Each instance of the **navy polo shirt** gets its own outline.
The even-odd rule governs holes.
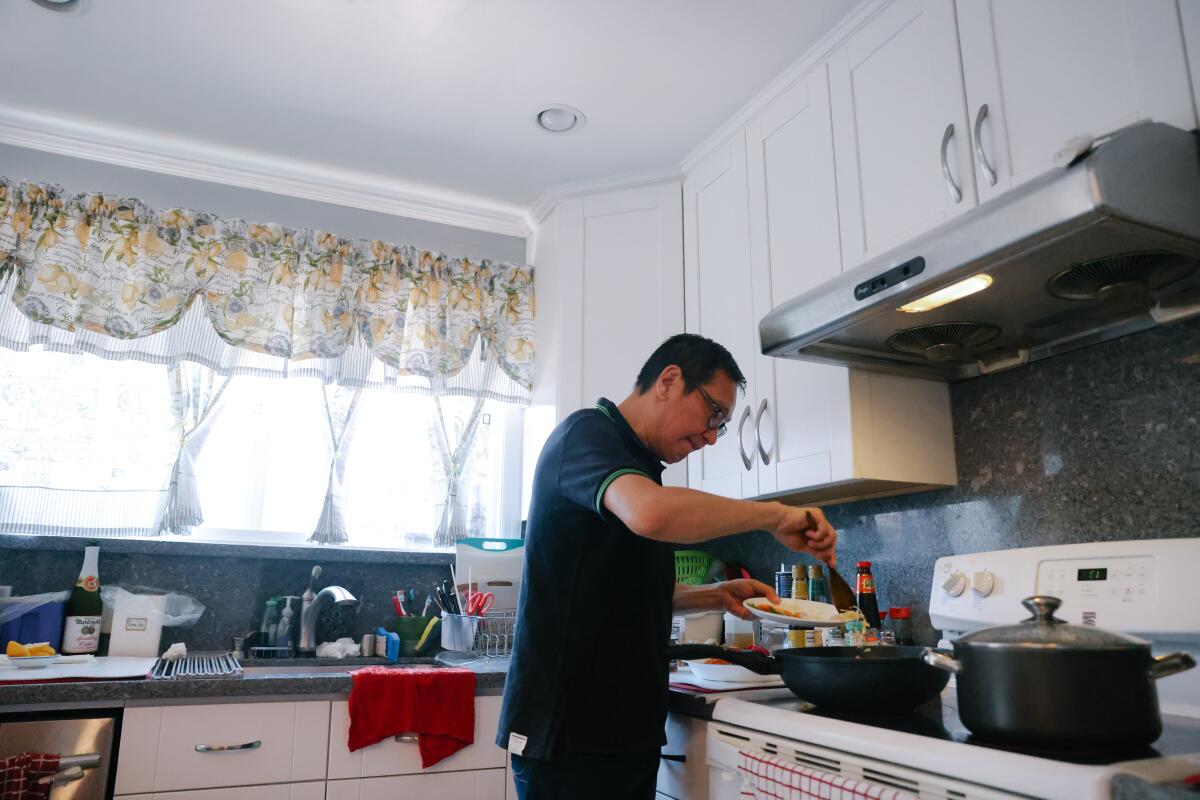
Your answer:
[[[535,471],[526,535],[523,577],[519,599],[516,641],[506,681],[497,744],[508,748],[510,735],[516,736],[512,749],[532,758],[547,760],[562,752],[619,753],[657,753],[664,743],[669,670],[664,648],[669,644],[675,573],[672,545],[636,535],[602,506],[604,494],[614,479],[630,472],[643,475],[660,484],[664,465],[644,446],[613,403],[602,397],[594,408],[574,412],[553,431],[543,449]]]

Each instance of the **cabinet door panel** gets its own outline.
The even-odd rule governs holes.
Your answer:
[[[471,771],[329,781],[326,790],[326,800],[394,800],[398,798],[436,798],[440,800],[505,800],[503,768]]]
[[[827,68],[822,65],[784,93],[750,127],[748,137],[750,176],[751,233],[756,319],[789,299],[839,276],[843,264],[839,231],[839,199],[836,182]],[[756,363],[757,394],[768,399],[756,429],[767,460],[758,452],[759,490],[762,495],[830,482],[833,425],[847,413],[836,404],[849,401],[836,387],[846,384],[845,368],[765,357],[759,348]]]
[[[349,751],[346,744],[349,730],[349,719],[347,703],[343,701],[333,701],[330,718],[330,746],[328,764],[328,776],[333,779],[477,769],[505,766],[505,752],[493,744],[498,725],[501,698],[492,696],[476,697],[475,742],[428,769],[422,770],[418,746],[415,740],[396,741],[390,738],[354,752]]]
[[[602,395],[619,403],[632,390],[638,369],[663,340],[684,330],[681,188],[679,182],[591,196],[582,201],[582,241],[583,305],[581,318],[583,361],[583,404],[589,405]],[[663,477],[665,485],[687,485],[686,464],[669,466]]]
[[[1191,129],[1196,124],[1175,0],[1002,0],[959,0],[958,15],[969,109],[973,124],[983,103],[989,110],[981,127],[982,149],[997,178],[994,186],[979,163],[976,175],[983,201],[1053,168],[1052,156],[1069,138],[1083,134],[1099,135],[1147,118]]]
[[[725,345],[748,378],[753,372],[756,349],[754,334],[753,299],[749,256],[745,137],[741,132],[702,163],[687,178],[684,185],[685,227],[685,286],[688,298],[687,329]],[[729,433],[714,444],[689,457],[689,486],[730,497],[747,497],[757,494],[756,472],[746,467],[739,451],[738,423],[747,405],[752,403],[754,392],[752,385],[735,406]],[[742,447],[753,447],[751,432],[746,429]]]
[[[850,268],[974,206],[975,200],[953,0],[896,0],[849,38],[830,62],[835,136],[837,145],[839,195],[859,214],[847,213],[843,218],[844,266]],[[955,127],[946,149],[946,166],[962,197],[953,200],[942,166],[942,140],[949,124]]]

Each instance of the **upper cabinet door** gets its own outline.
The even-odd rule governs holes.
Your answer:
[[[843,269],[827,68],[823,64],[791,87],[759,115],[748,129],[748,152],[752,259],[756,320],[781,303],[838,276]],[[755,381],[757,401],[754,418],[760,494],[780,492],[831,482],[837,432],[849,431],[846,368],[763,356],[760,345],[756,350]]]
[[[976,205],[953,0],[897,0],[858,29],[834,55],[830,63],[831,94],[838,173],[838,194],[847,208],[860,212],[843,214],[844,266],[848,269]]]
[[[1085,134],[1100,135],[1146,118],[1191,130],[1197,124],[1175,0],[958,0],[957,9],[969,113],[973,129],[981,133],[975,152],[976,180],[982,202],[1054,167],[1052,157],[1070,138]]]
[[[725,345],[748,378],[753,374],[756,354],[748,231],[748,209],[745,136],[740,132],[696,166],[684,181],[684,246],[686,315],[687,329]],[[689,456],[689,486],[728,497],[751,497],[757,495],[757,478],[751,458],[754,454],[753,419],[748,414],[755,390],[751,384],[744,396],[739,396],[727,434],[711,446]]]

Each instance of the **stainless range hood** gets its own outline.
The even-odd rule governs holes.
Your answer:
[[[758,326],[764,354],[810,360],[954,382],[1001,370],[1200,313],[1200,141],[1195,134],[1161,124],[1143,122],[1092,146],[1069,164],[1021,186],[772,310]],[[973,277],[987,289],[917,314],[899,308]]]

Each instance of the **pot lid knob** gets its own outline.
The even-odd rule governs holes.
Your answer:
[[[1033,616],[1022,622],[1043,625],[1054,625],[1065,624],[1065,621],[1054,617],[1054,613],[1061,605],[1061,598],[1045,595],[1036,595],[1023,599],[1022,603]]]

